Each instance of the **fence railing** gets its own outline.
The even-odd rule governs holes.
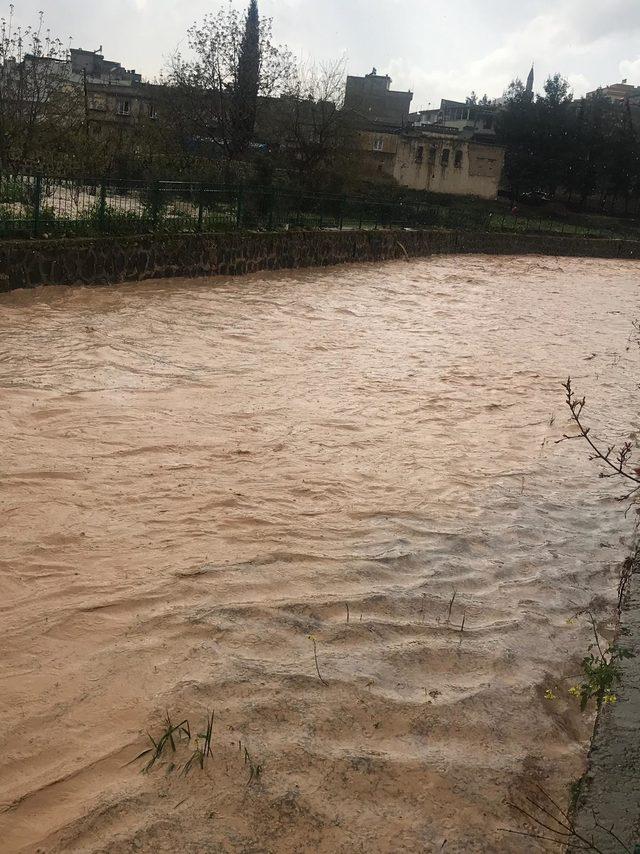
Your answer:
[[[134,234],[155,231],[171,233],[225,231],[246,229],[323,228],[328,229],[435,228],[579,235],[583,237],[636,237],[640,232],[631,227],[621,234],[617,223],[612,229],[571,224],[543,217],[532,218],[471,208],[438,206],[416,201],[388,202],[359,197],[298,193],[277,188],[227,187],[195,182],[167,181],[144,182],[106,179],[98,180],[65,179],[39,175],[2,175],[0,179],[0,238],[82,236],[105,234]]]

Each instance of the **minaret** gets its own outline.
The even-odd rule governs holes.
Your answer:
[[[529,96],[533,97],[534,75],[534,68],[533,63],[527,79],[526,86],[526,92]]]

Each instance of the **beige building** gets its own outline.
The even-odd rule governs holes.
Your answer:
[[[440,109],[423,110],[410,114],[411,125],[415,128],[423,128],[427,130],[434,126],[451,128],[472,133],[476,138],[483,137],[490,142],[494,140],[496,135],[497,108],[488,104],[472,104],[442,99]]]
[[[26,55],[21,67],[38,64],[38,75],[32,74],[41,90],[73,87],[83,95],[85,119],[91,133],[97,136],[103,133],[115,131],[119,133],[128,131],[143,120],[157,118],[157,104],[160,99],[161,86],[143,83],[141,76],[134,70],[127,70],[119,63],[105,59],[101,52],[70,49],[69,58],[63,59]],[[8,67],[19,70],[19,66],[13,61]]]
[[[349,75],[346,82],[344,110],[352,116],[356,123],[375,123],[392,124],[399,127],[406,126],[409,122],[409,113],[413,95],[411,91],[398,91],[391,89],[392,79],[387,75],[379,75],[374,67],[371,73],[362,77]]]
[[[89,51],[71,48],[70,53],[71,77],[74,81],[80,83],[84,81],[101,84],[134,86],[142,83],[142,77],[133,69],[125,69],[119,62],[105,60],[101,47],[98,51]]]
[[[372,173],[394,179],[399,185],[411,189],[437,193],[493,199],[497,197],[504,161],[505,149],[501,146],[475,141],[449,129],[445,132],[410,130],[402,132],[374,128],[360,133],[360,148],[365,155]]]
[[[154,120],[157,116],[157,87],[145,83],[133,87],[116,84],[107,85],[88,83],[86,87],[86,103],[87,119],[92,133],[99,134],[104,130],[125,132],[144,120]]]
[[[628,79],[623,79],[621,83],[608,85],[587,93],[587,98],[592,98],[598,95],[603,96],[613,103],[623,102],[630,99],[637,100],[640,96],[640,87],[636,87],[628,83]]]
[[[84,89],[86,117],[91,132],[96,136],[104,132],[123,134],[145,119],[155,119],[157,115],[158,86],[142,83],[141,75],[133,69],[125,69],[120,63],[105,59],[101,51],[87,51],[79,49],[70,49],[70,75],[72,80]]]

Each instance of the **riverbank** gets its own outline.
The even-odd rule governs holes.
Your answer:
[[[588,769],[581,785],[582,793],[578,800],[575,818],[576,830],[582,837],[593,841],[594,849],[605,854],[618,854],[625,850],[636,852],[640,849],[640,707],[640,552],[634,558],[634,572],[622,614],[618,644],[634,654],[633,658],[625,659],[619,664],[623,675],[621,688],[617,692],[617,703],[603,706],[598,718],[590,752]],[[571,851],[584,850],[584,847],[574,847]]]
[[[121,282],[174,277],[202,277],[242,275],[267,270],[331,266],[351,262],[371,262],[444,254],[528,255],[633,259],[640,258],[640,242],[563,236],[435,230],[413,231],[400,230],[332,231],[315,230],[250,233],[195,234],[10,241],[0,243],[0,292],[46,285],[107,285]]]

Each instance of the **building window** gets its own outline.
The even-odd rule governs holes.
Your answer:
[[[157,119],[158,116],[157,109],[154,104],[150,104],[148,110],[150,119]]]
[[[460,150],[455,152],[454,167],[458,169],[462,167],[463,156],[463,152]]]
[[[383,151],[384,145],[384,140],[381,138],[375,138],[373,142],[373,150],[376,151]]]
[[[130,101],[125,99],[126,100],[118,100],[117,105],[117,115],[130,115],[131,109],[131,105]]]
[[[447,167],[449,163],[450,154],[450,150],[445,148],[442,152],[441,160],[441,164],[443,167]]]
[[[422,146],[418,146],[416,150],[415,162],[419,164],[423,163],[424,155],[424,147]]]
[[[437,152],[437,148],[435,145],[431,145],[433,146],[430,146],[429,157],[429,162],[433,164],[436,162]]]
[[[96,95],[91,95],[88,100],[88,106],[90,110],[99,111],[106,111],[106,104],[104,98],[100,96]]]

